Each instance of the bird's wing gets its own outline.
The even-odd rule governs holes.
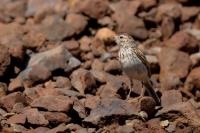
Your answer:
[[[137,48],[133,48],[134,53],[137,55],[137,56],[147,68],[148,72],[148,75],[150,78],[151,74],[150,67],[148,62],[145,56],[141,51],[141,50]]]

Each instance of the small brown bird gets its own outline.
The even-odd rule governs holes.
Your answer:
[[[151,83],[150,78],[151,75],[149,65],[144,55],[137,47],[137,42],[129,35],[125,33],[123,33],[116,36],[114,37],[115,41],[119,46],[119,50],[118,54],[119,60],[122,66],[123,71],[127,74],[129,78],[134,79],[141,81],[142,81],[142,84],[144,84],[146,88],[146,90],[149,96],[153,97],[157,104],[160,105],[160,100],[158,96],[154,90]],[[142,90],[140,96],[141,97],[143,97],[145,92],[144,88],[142,86]],[[128,99],[130,96],[130,94],[132,90],[130,87],[130,91],[128,95]]]

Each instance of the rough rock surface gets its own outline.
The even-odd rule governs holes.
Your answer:
[[[77,133],[129,133],[133,132],[140,133],[200,133],[200,102],[200,54],[199,50],[200,44],[200,5],[198,0],[1,0],[0,9],[0,132],[7,133],[64,133],[68,132]],[[156,105],[155,101],[145,93],[143,97],[138,97],[143,86],[141,81],[130,79],[122,70],[117,57],[119,48],[114,42],[113,37],[121,32],[125,32],[129,34],[138,42],[138,46],[145,55],[149,64],[151,72],[151,80],[154,89],[162,101],[160,106]],[[129,99],[127,99],[130,89],[131,91]]]

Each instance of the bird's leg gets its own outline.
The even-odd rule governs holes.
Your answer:
[[[143,98],[145,93],[145,90],[143,80],[142,82],[142,89],[140,93],[139,99]]]
[[[132,80],[130,80],[129,87],[129,92],[127,96],[126,100],[129,100],[132,90]]]
[[[129,100],[130,104],[132,102],[138,101],[136,102],[140,102],[140,100],[144,97],[145,91],[144,85],[142,81],[142,88],[140,89],[142,89],[139,96],[136,98],[132,100]]]

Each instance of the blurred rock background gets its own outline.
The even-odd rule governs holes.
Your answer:
[[[55,133],[60,132],[89,133],[127,133],[136,132],[140,133],[154,132],[152,133],[179,132],[189,133],[196,132],[200,132],[200,56],[199,48],[200,44],[200,2],[197,0],[1,0],[0,9],[0,126],[1,132],[10,133],[16,132],[31,133]],[[161,98],[162,108],[158,111],[155,110],[155,101],[150,97],[144,97],[141,102],[129,103],[125,99],[129,89],[130,80],[121,70],[121,66],[117,59],[118,46],[113,42],[112,37],[121,32],[126,32],[135,38],[138,42],[138,46],[145,54],[150,64],[152,73],[151,79],[157,92]],[[142,87],[140,82],[134,80],[133,91],[130,97],[133,99],[137,97]]]

